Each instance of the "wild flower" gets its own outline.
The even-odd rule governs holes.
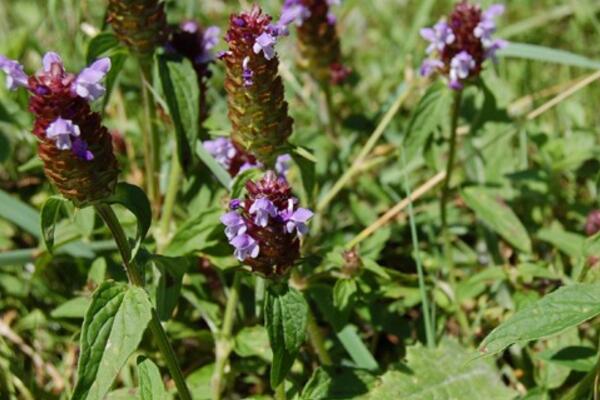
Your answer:
[[[283,276],[300,256],[300,238],[308,233],[308,223],[314,214],[308,209],[300,207],[298,199],[292,195],[291,188],[285,179],[272,171],[267,171],[262,179],[257,182],[249,181],[246,185],[247,194],[244,199],[233,199],[230,204],[230,210],[221,217],[221,221],[225,226],[225,233],[234,250],[234,254],[239,260],[248,265],[256,272],[268,277]]]
[[[229,138],[221,137],[215,139],[204,141],[203,146],[215,159],[221,166],[227,170],[232,177],[236,176],[240,173],[250,168],[261,168],[265,167],[254,156],[244,150]],[[275,170],[279,176],[286,176],[292,158],[288,154],[284,154],[277,157],[275,164]]]
[[[66,72],[61,56],[51,51],[43,56],[43,68],[33,75],[29,76],[24,72],[23,66],[16,61],[0,55],[0,69],[7,74],[6,83],[8,88],[12,90],[23,87],[31,93],[29,109],[35,117],[33,133],[39,140],[38,153],[43,162],[46,175],[64,196],[80,207],[102,199],[113,193],[119,170],[113,151],[111,136],[101,122],[100,114],[92,112],[89,103],[98,99],[106,92],[102,82],[111,67],[110,58],[101,58],[77,74]]]
[[[230,25],[225,37],[229,49],[218,56],[224,61],[226,68],[225,88],[228,96],[229,111],[228,115],[232,125],[232,140],[244,151],[253,155],[257,160],[271,168],[273,167],[277,156],[283,153],[287,145],[287,139],[291,135],[293,121],[288,114],[288,105],[284,98],[284,88],[278,73],[278,58],[274,48],[277,39],[286,33],[270,22],[272,18],[262,12],[259,7],[255,6],[249,11],[230,16]]]
[[[464,0],[457,4],[448,18],[437,23],[432,28],[425,28],[421,30],[421,36],[430,43],[425,52],[430,56],[422,63],[420,73],[424,76],[429,76],[435,73],[440,73],[448,78],[449,87],[455,90],[460,90],[468,80],[479,75],[486,60],[490,59],[494,60],[496,52],[506,46],[507,42],[492,37],[496,30],[495,18],[504,13],[504,6],[500,4],[491,5],[487,10],[483,11],[479,5],[474,5]]]
[[[331,9],[332,6],[341,4],[339,0],[285,0],[279,26],[296,25],[298,33],[299,66],[307,71],[322,85],[327,83],[340,84],[344,82],[350,74],[350,69],[343,65],[342,60],[340,42],[336,27],[337,20]]]

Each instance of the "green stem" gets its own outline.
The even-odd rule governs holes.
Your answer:
[[[135,261],[131,259],[131,248],[128,239],[119,222],[118,219],[110,205],[103,203],[95,205],[96,210],[106,224],[113,235],[123,261],[130,284],[143,288],[144,282]],[[168,369],[175,383],[178,392],[182,400],[191,400],[192,398],[184,378],[183,374],[176,357],[175,353],[163,328],[158,317],[156,310],[153,307],[151,320],[149,324],[150,329],[165,360]]]
[[[401,157],[405,191],[408,199],[409,199],[408,210],[412,244],[416,262],[418,275],[418,281],[420,293],[425,332],[426,336],[427,346],[431,348],[435,347],[435,333],[433,327],[435,325],[430,313],[429,300],[427,292],[419,247],[419,243],[414,214],[413,203],[411,199],[412,195],[408,182],[406,170],[404,148],[401,148]]]
[[[160,239],[158,245],[158,252],[160,253],[168,243],[169,234],[172,217],[180,183],[182,173],[182,169],[178,159],[176,147],[174,149],[171,161],[171,167],[167,189],[160,222]]]
[[[454,97],[451,112],[450,139],[449,150],[446,171],[446,176],[443,183],[440,201],[440,207],[442,230],[444,245],[444,255],[448,271],[449,280],[455,296],[456,296],[456,272],[454,266],[451,235],[448,228],[447,215],[447,206],[450,190],[450,185],[454,168],[456,153],[457,131],[462,94],[462,90],[459,90],[454,93]],[[470,338],[470,327],[466,316],[460,304],[456,301],[456,316],[463,332],[463,337]]]
[[[228,294],[228,298],[226,306],[222,328],[217,337],[215,348],[215,368],[211,383],[212,387],[212,400],[220,400],[222,395],[225,371],[232,348],[231,339],[237,306],[239,301],[239,290],[242,276],[241,272],[235,272],[233,284]]]
[[[332,361],[330,356],[325,346],[325,340],[312,312],[309,306],[308,315],[307,328],[312,346],[314,349],[320,361],[321,365],[328,366],[332,365]]]
[[[333,141],[337,141],[337,123],[335,115],[333,102],[331,88],[328,84],[324,84],[322,87],[325,99],[326,114],[327,120],[327,130],[329,135]]]
[[[282,382],[275,390],[275,400],[286,400],[285,382]]]
[[[152,60],[149,58],[139,59],[142,88],[142,97],[144,112],[144,133],[143,138],[147,188],[155,216],[157,214],[160,206],[160,191],[159,184],[160,162],[160,140],[156,126],[156,111],[149,86],[152,81]]]

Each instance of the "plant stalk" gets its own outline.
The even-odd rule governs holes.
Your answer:
[[[216,353],[215,368],[211,383],[212,389],[212,400],[221,400],[225,371],[232,348],[231,337],[235,320],[236,309],[239,301],[239,291],[242,275],[239,271],[235,272],[233,284],[229,292],[224,317],[223,324],[216,341],[215,352]]]
[[[119,222],[111,206],[105,203],[100,203],[95,206],[96,210],[108,227],[114,238],[122,258],[130,284],[144,288],[144,281],[134,260],[131,259],[131,248],[128,239]],[[149,327],[165,360],[168,369],[175,383],[178,392],[182,400],[192,400],[189,390],[173,349],[158,317],[156,310],[152,308],[152,316]]]
[[[332,365],[332,361],[330,356],[325,346],[325,341],[319,326],[316,321],[313,313],[309,307],[308,311],[307,322],[307,328],[309,336],[312,346],[316,353],[319,359],[321,365],[328,366]]]
[[[275,400],[286,400],[285,382],[282,382],[275,390]]]
[[[152,81],[152,60],[148,58],[139,59],[142,89],[142,97],[144,113],[144,127],[143,138],[147,188],[153,210],[154,215],[158,214],[161,200],[160,195],[159,177],[160,169],[160,140],[156,126],[156,111],[149,87]]]

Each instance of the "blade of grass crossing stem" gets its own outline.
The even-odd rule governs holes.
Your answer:
[[[414,214],[413,203],[411,199],[412,195],[406,171],[406,164],[404,150],[403,146],[401,144],[401,163],[403,171],[403,184],[406,195],[409,200],[408,205],[408,211],[411,235],[414,257],[416,262],[420,295],[423,315],[424,325],[426,336],[427,346],[431,348],[435,347],[435,335],[433,330],[434,322],[431,318],[430,313],[429,302],[427,292],[425,285],[424,273],[419,248],[419,243]]]
[[[323,211],[331,201],[339,192],[361,168],[362,163],[374,147],[393,119],[408,96],[410,88],[407,84],[402,84],[399,89],[395,100],[371,135],[359,154],[352,164],[327,193],[322,197],[317,206],[317,212]]]
[[[224,187],[229,190],[231,187],[231,178],[229,174],[210,154],[203,146],[202,142],[198,141],[196,148],[196,153],[200,159],[208,168],[215,176]]]
[[[593,69],[600,69],[600,62],[583,56],[566,51],[542,46],[522,43],[516,43],[510,42],[507,47],[501,50],[497,53],[498,57],[529,59],[527,60],[541,61],[577,67]]]
[[[356,329],[353,325],[346,325],[341,331],[337,332],[337,336],[340,341],[355,363],[358,368],[370,370],[376,370],[379,368],[378,364],[359,336]]]

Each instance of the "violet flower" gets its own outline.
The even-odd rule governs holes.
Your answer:
[[[79,74],[73,84],[73,90],[76,94],[90,102],[94,101],[101,97],[105,94],[106,90],[104,86],[100,82],[105,78],[111,67],[111,62],[110,58],[106,57],[97,60],[88,67],[83,69]]]
[[[0,68],[6,75],[6,85],[9,90],[13,91],[20,87],[28,87],[28,76],[24,73],[24,68],[21,64],[14,60],[9,59],[1,55],[0,56]]]
[[[262,50],[264,56],[267,60],[271,60],[275,55],[274,45],[276,44],[276,38],[267,32],[263,32],[257,37],[253,47],[254,54],[259,54]]]

